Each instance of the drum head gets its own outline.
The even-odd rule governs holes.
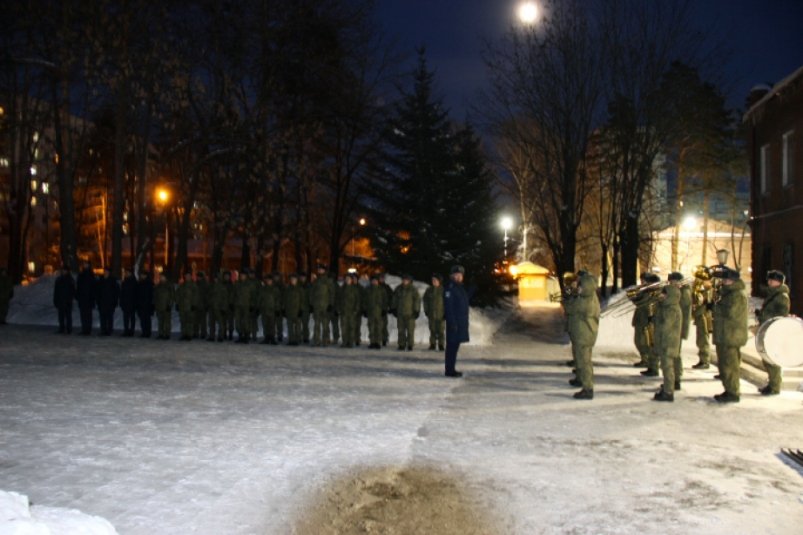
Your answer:
[[[773,318],[762,324],[756,336],[756,348],[760,355],[771,362],[782,367],[796,367],[803,366],[803,322],[800,318],[788,316]]]

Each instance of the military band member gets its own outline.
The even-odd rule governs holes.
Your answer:
[[[594,382],[592,358],[592,350],[597,338],[600,313],[600,306],[596,291],[597,287],[596,279],[585,271],[581,271],[573,283],[572,297],[565,298],[563,304],[567,318],[568,331],[577,372],[577,379],[582,389],[574,394],[574,399],[594,399]]]
[[[680,388],[680,378],[678,374],[681,367],[679,363],[683,324],[683,315],[681,309],[681,293],[680,284],[683,278],[682,274],[673,271],[668,278],[669,284],[663,288],[656,301],[656,310],[654,318],[655,332],[654,350],[660,359],[664,379],[661,388],[654,396],[653,400],[670,402],[674,401],[674,391]]]
[[[390,285],[386,282],[384,273],[380,273],[378,276],[380,285],[386,293],[385,306],[382,316],[382,345],[387,346],[389,342],[388,313],[392,313],[391,309],[393,297],[393,290]]]
[[[318,346],[325,345],[329,345],[331,341],[330,334],[330,317],[334,311],[336,296],[335,282],[328,275],[325,266],[319,264],[317,276],[312,282],[309,292],[314,323],[313,340],[313,345]]]
[[[698,349],[698,361],[692,368],[699,369],[708,369],[710,365],[710,348],[709,337],[713,329],[713,319],[711,311],[713,307],[713,294],[710,270],[705,266],[697,266],[695,273],[695,278],[692,296],[692,314],[696,330],[696,345]]]
[[[210,309],[209,342],[214,340],[221,342],[228,338],[228,319],[230,311],[231,301],[231,297],[229,288],[230,284],[230,273],[226,272],[216,276],[214,281],[211,285],[210,292]]]
[[[653,349],[655,330],[652,320],[655,308],[654,299],[654,292],[648,289],[662,281],[655,273],[646,272],[641,274],[641,284],[637,289],[632,301],[636,308],[633,312],[633,340],[639,353],[640,360],[633,366],[648,368],[640,373],[649,377],[658,377],[658,358]]]
[[[759,325],[775,317],[783,317],[789,315],[790,309],[789,287],[785,283],[785,275],[780,271],[772,270],[767,273],[767,290],[761,309],[755,310]],[[768,375],[769,383],[759,390],[762,395],[779,395],[782,385],[782,371],[781,367],[763,358],[764,365]]]
[[[714,306],[713,316],[714,320],[713,340],[715,345],[720,378],[724,387],[724,392],[715,396],[715,400],[721,403],[740,402],[740,375],[741,359],[740,348],[747,343],[747,298],[745,292],[745,284],[740,278],[739,272],[729,268],[724,268],[717,275],[723,279],[718,291],[718,299]]]

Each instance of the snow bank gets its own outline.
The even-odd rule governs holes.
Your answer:
[[[56,275],[45,275],[26,286],[15,286],[14,296],[10,304],[8,319],[9,323],[25,325],[57,325],[57,313],[52,303],[53,291]],[[485,309],[471,308],[470,313],[470,344],[479,346],[490,345],[494,334],[511,311],[504,309]],[[416,322],[415,343],[420,345],[429,343],[428,321],[423,311]],[[398,332],[395,318],[391,316],[389,320],[389,337],[392,342],[397,340]],[[80,329],[80,318],[77,303],[73,305],[73,322],[74,332]],[[386,276],[386,282],[393,288],[402,283],[399,276]],[[175,333],[180,332],[180,324],[177,312],[173,311],[172,328]],[[115,314],[115,330],[122,330],[122,313],[118,310]],[[427,283],[413,282],[422,297],[427,287]],[[367,341],[368,335],[367,321],[362,321],[362,338]],[[99,318],[96,309],[93,314],[93,328],[99,328]],[[157,327],[153,318],[153,328]],[[262,336],[260,324],[259,336]]]
[[[116,535],[117,531],[108,521],[102,518],[85,514],[77,510],[36,505],[31,507],[28,497],[15,492],[0,491],[0,535]]]

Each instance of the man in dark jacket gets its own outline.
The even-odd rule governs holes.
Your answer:
[[[13,296],[13,283],[5,267],[0,267],[0,325],[5,325],[10,301]]]
[[[428,319],[430,334],[430,350],[444,350],[444,305],[443,298],[444,292],[441,275],[434,274],[431,280],[432,284],[425,292],[423,298],[423,306],[425,314]]]
[[[153,294],[154,290],[153,283],[147,271],[141,271],[136,289],[136,311],[139,318],[141,333],[142,338],[150,338],[152,323],[151,318],[154,312]]]
[[[112,275],[110,267],[104,268],[104,276],[98,283],[97,302],[100,319],[100,325],[101,335],[108,336],[112,335],[114,324],[114,313],[119,303],[120,293],[120,287],[116,278]]]
[[[463,285],[464,270],[462,266],[456,265],[451,268],[451,280],[444,292],[444,308],[446,327],[445,370],[445,376],[458,378],[463,374],[455,369],[458,350],[461,344],[469,341],[469,297]]]
[[[137,281],[130,269],[126,268],[124,271],[124,277],[121,284],[119,305],[123,313],[123,325],[124,329],[123,336],[129,337],[134,335],[135,325],[136,299]]]
[[[53,300],[54,306],[57,308],[59,325],[58,334],[70,334],[72,329],[72,309],[76,291],[75,284],[68,266],[64,266],[61,271],[55,282]]]
[[[76,298],[78,302],[81,322],[81,334],[86,336],[91,334],[93,318],[92,317],[92,309],[95,307],[97,299],[97,281],[91,266],[90,262],[85,262],[82,269],[77,278],[77,285]]]

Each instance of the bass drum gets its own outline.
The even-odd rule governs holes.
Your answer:
[[[761,325],[755,337],[756,348],[761,357],[772,363],[785,368],[789,368],[803,366],[803,320],[797,317],[788,316],[772,318]]]

